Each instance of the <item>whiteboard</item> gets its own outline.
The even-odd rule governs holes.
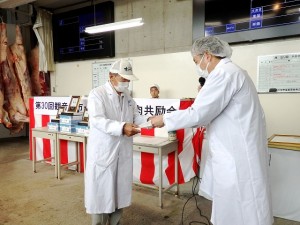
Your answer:
[[[109,79],[109,71],[112,65],[115,61],[107,61],[105,62],[96,62],[92,63],[92,88],[96,88],[97,87],[105,84]],[[133,88],[132,83],[131,81],[129,84],[129,89],[131,92]],[[132,60],[129,59],[131,63],[132,65]]]
[[[288,54],[269,55],[263,56],[258,56],[258,73],[257,86],[258,92],[262,93],[287,92],[300,92],[300,53],[290,53]]]
[[[92,63],[92,88],[95,88],[99,86],[104,85],[109,79],[109,70],[114,61],[109,61],[105,62],[96,62]]]

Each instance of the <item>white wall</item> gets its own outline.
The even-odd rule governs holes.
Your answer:
[[[134,73],[138,76],[139,80],[133,82],[133,97],[146,98],[150,97],[149,90],[149,86],[153,83],[158,83],[161,88],[161,98],[174,98],[195,97],[197,93],[198,78],[195,71],[195,66],[189,51],[177,53],[154,55],[148,56],[132,57],[133,61]],[[260,94],[261,103],[266,113],[268,137],[275,133],[280,134],[300,134],[300,93],[287,94],[273,93],[271,94]],[[78,95],[87,95],[92,87],[92,61],[79,61],[81,62],[63,63],[56,64],[57,72],[52,77],[53,84],[56,88],[56,92],[52,92],[54,96]],[[256,85],[257,67],[257,56],[264,55],[290,53],[297,52],[296,46],[300,46],[300,37],[296,39],[273,41],[255,44],[246,44],[233,46],[233,51],[232,60],[240,66],[248,71],[248,72]]]
[[[149,86],[154,83],[158,83],[161,88],[160,98],[174,98],[195,97],[197,93],[198,78],[195,71],[195,66],[189,51],[192,44],[192,17],[193,11],[192,0],[137,0],[115,1],[115,17],[116,21],[143,16],[145,23],[142,27],[131,29],[127,29],[115,32],[116,58],[125,57],[130,57],[133,61],[134,72],[140,79],[133,83],[133,97],[146,98],[150,97]],[[261,102],[266,114],[268,134],[270,136],[275,133],[282,134],[300,134],[300,94],[296,93],[292,94],[285,94],[273,93],[271,94],[259,94]],[[56,72],[51,75],[51,81],[52,87],[56,90],[51,95],[56,96],[81,95],[87,95],[92,87],[92,60],[66,63],[56,63]],[[240,66],[248,71],[255,84],[256,84],[257,69],[257,57],[261,55],[279,54],[299,52],[300,41],[300,37],[289,39],[283,39],[272,41],[234,45],[232,60]],[[97,60],[98,62],[110,60],[112,59]]]

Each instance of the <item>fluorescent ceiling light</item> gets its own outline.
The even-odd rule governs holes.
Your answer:
[[[88,27],[85,28],[85,32],[89,33],[90,34],[105,32],[110,31],[122,29],[134,27],[140,26],[144,24],[143,19],[141,18],[138,18],[134,19],[117,22],[101,25],[94,26]]]

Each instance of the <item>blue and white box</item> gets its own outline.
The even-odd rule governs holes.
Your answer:
[[[82,114],[78,114],[66,113],[61,113],[60,118],[60,124],[74,125],[77,124],[82,120]]]
[[[56,122],[48,122],[47,124],[48,130],[53,131],[60,131],[60,124]]]
[[[60,132],[65,133],[75,133],[76,129],[75,130],[75,125],[64,124],[60,124]]]
[[[76,132],[76,133],[85,135],[89,135],[89,127],[87,126],[81,125],[77,125],[75,126]]]

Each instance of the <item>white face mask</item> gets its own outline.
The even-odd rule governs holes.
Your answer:
[[[118,82],[118,85],[113,87],[117,90],[115,91],[122,92],[123,92],[128,89],[129,85],[129,82]]]
[[[205,69],[206,70],[202,70],[200,67],[200,65],[204,57],[204,54],[200,61],[200,63],[196,65],[197,69],[197,71],[196,69],[197,73],[200,77],[204,77],[205,79],[207,78],[209,74],[207,69],[209,65],[209,62],[207,65]]]

